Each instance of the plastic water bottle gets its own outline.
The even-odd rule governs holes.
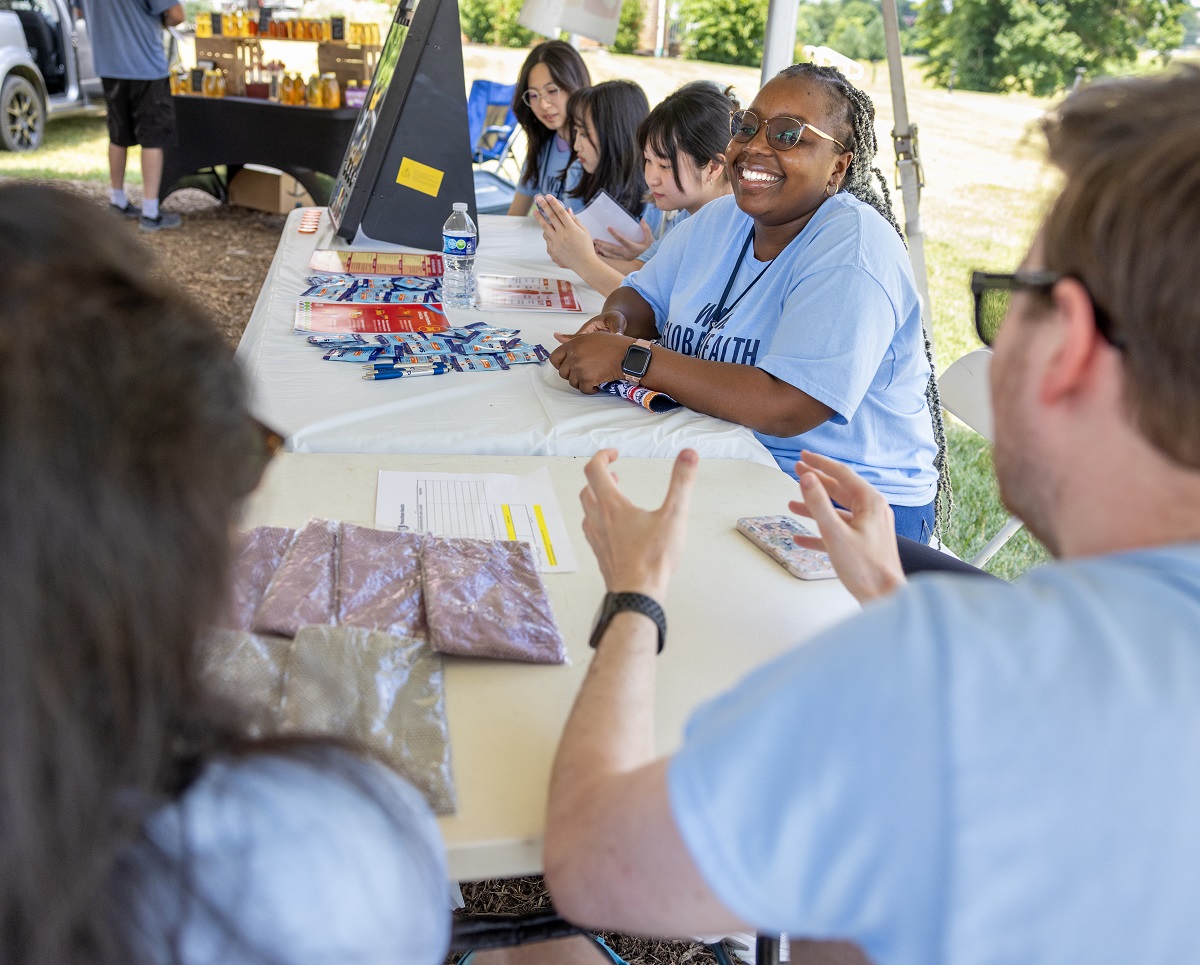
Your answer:
[[[453,211],[443,228],[444,275],[442,281],[444,306],[454,308],[474,308],[476,285],[474,271],[474,265],[477,242],[477,228],[468,213],[468,204],[459,202],[453,204]]]

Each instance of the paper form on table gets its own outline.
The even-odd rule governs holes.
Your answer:
[[[438,536],[520,540],[530,544],[541,572],[574,572],[579,567],[547,468],[543,467],[525,475],[379,471],[375,524],[377,528],[430,534]]]

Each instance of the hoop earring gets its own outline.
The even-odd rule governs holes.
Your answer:
[[[838,191],[841,185],[837,182],[831,182],[826,188],[825,193],[827,198],[834,196]],[[833,190],[828,190],[832,187]]]

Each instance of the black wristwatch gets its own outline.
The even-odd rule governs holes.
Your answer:
[[[627,381],[638,384],[646,374],[652,359],[651,342],[644,339],[638,339],[628,347],[621,365],[621,370]]]
[[[663,609],[652,597],[639,593],[624,592],[620,593],[607,593],[603,599],[589,643],[592,648],[597,647],[613,617],[618,613],[624,611],[633,611],[646,615],[656,623],[658,630],[658,645],[657,652],[661,653],[664,646],[666,633],[666,618]]]

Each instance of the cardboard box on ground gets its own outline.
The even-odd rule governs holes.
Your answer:
[[[248,163],[234,176],[229,185],[229,203],[269,213],[285,214],[298,207],[314,207],[314,200],[307,190],[293,177],[276,169]]]

